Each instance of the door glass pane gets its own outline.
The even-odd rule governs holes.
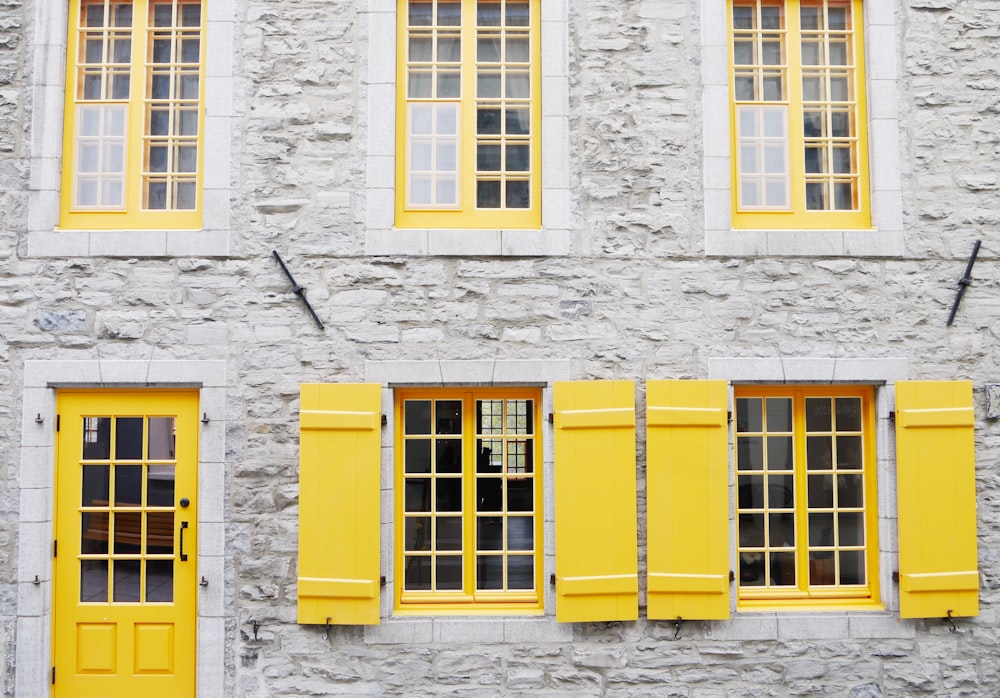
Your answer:
[[[83,459],[88,460],[110,460],[110,443],[111,421],[110,417],[84,417],[83,422]]]
[[[115,491],[114,500],[116,506],[142,506],[142,477],[143,465],[116,465],[115,470]]]
[[[149,560],[146,564],[146,602],[173,602],[173,560]]]
[[[439,439],[436,443],[436,466],[435,471],[438,473],[461,473],[462,469],[462,443],[461,439]]]
[[[147,505],[152,507],[163,506],[173,506],[174,502],[175,482],[175,466],[169,465],[149,465],[147,471]]]
[[[502,511],[503,504],[502,499],[502,480],[498,478],[492,478],[482,477],[477,479],[477,505],[476,510],[479,512],[491,512]]]
[[[430,512],[430,480],[426,478],[407,478],[405,481],[405,502],[404,504],[406,512]]]
[[[436,403],[436,433],[441,435],[450,434],[462,434],[462,405],[461,401],[449,400],[441,400]]]
[[[146,512],[146,553],[151,554],[172,554],[174,550],[174,512]]]
[[[141,598],[140,592],[141,572],[141,562],[137,560],[115,560],[113,564],[114,574],[114,583],[113,602],[139,602]]]
[[[430,517],[408,517],[405,519],[404,542],[404,550],[409,551],[430,551],[430,531],[431,521]]]
[[[430,434],[430,425],[431,403],[429,400],[409,400],[404,403],[404,413],[405,433],[409,435],[412,434]]]
[[[436,480],[436,511],[441,512],[458,512],[462,510],[461,486],[461,479],[457,478],[449,478]]]
[[[109,514],[106,510],[97,512],[82,512],[81,517],[81,554],[98,554],[103,555],[109,553]]]
[[[516,480],[513,479],[507,482],[507,511],[514,512],[524,512],[533,511],[533,478],[527,478]]]
[[[507,522],[508,524],[507,550],[529,551],[534,548],[533,533],[533,518],[529,516],[521,517],[509,517]]]
[[[80,602],[87,602],[108,603],[108,562],[104,560],[81,560],[80,565],[81,580],[80,593]]]
[[[138,460],[142,458],[143,450],[143,418],[139,417],[116,417],[115,456],[116,460]]]
[[[82,491],[81,506],[106,506],[110,500],[109,490],[110,482],[110,466],[104,465],[91,465],[82,467]]]
[[[138,554],[140,550],[142,512],[115,512],[112,519],[114,528],[114,540],[113,553],[118,554]]]
[[[429,473],[431,470],[431,441],[427,439],[412,439],[405,441],[404,452],[404,464],[405,472],[410,473]]]

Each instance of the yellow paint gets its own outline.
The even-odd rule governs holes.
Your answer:
[[[53,659],[57,679],[51,690],[54,697],[159,696],[170,697],[195,694],[197,554],[198,544],[197,495],[199,412],[199,397],[197,391],[126,390],[86,391],[60,390],[56,401],[61,424],[57,436],[55,527],[58,552],[54,562]],[[124,560],[165,560],[173,562],[173,601],[121,602],[81,601],[81,541],[86,539],[86,516],[98,502],[90,501],[82,506],[82,445],[84,437],[84,417],[111,417],[175,417],[175,459],[154,461],[161,468],[175,463],[174,504],[157,508],[156,516],[173,515],[173,554],[156,556],[137,547],[142,538],[129,538],[119,531],[119,540],[135,541],[128,556],[112,555],[112,564]],[[177,539],[182,521],[189,522],[183,536],[187,561],[180,560]],[[121,504],[109,507],[115,521],[127,519]],[[92,465],[118,467],[115,457],[110,461],[85,461]],[[101,564],[109,556],[89,555],[90,564]],[[122,467],[135,467],[146,462],[132,460]],[[148,478],[142,477],[142,492],[148,492]],[[182,497],[189,499],[188,507],[180,507]],[[151,580],[144,574],[142,585]],[[137,505],[131,512],[144,510]]]
[[[541,89],[541,0],[530,0],[531,105],[530,128],[531,203],[528,209],[476,209],[476,22],[476,0],[462,0],[461,55],[461,99],[453,100],[460,103],[458,183],[459,189],[459,205],[453,209],[419,209],[407,207],[407,104],[407,22],[409,0],[397,0],[396,144],[395,199],[395,226],[399,228],[452,229],[537,229],[541,227],[542,146]],[[449,100],[432,100],[441,103]]]
[[[978,616],[978,571],[974,434],[972,415],[972,384],[967,381],[901,381],[896,384],[896,434],[900,599],[900,613],[903,618],[921,617]]]
[[[554,389],[555,437],[556,617],[561,622],[632,620],[638,618],[638,575],[634,398],[635,390],[633,381],[556,382]]]
[[[379,384],[302,384],[301,392],[299,499],[298,622],[314,624],[379,624],[379,604],[380,432],[381,390]]]
[[[647,567],[648,617],[652,619],[724,619],[730,616],[729,582],[728,457],[727,411],[729,386],[723,381],[675,380],[647,382],[647,456],[646,475],[648,563]]]
[[[101,104],[127,104],[127,115],[124,187],[125,207],[120,210],[95,210],[74,208],[74,174],[76,167],[77,105],[99,103],[83,100],[79,80],[77,59],[81,52],[79,36],[82,0],[70,0],[65,93],[60,223],[58,227],[62,229],[114,230],[164,229],[193,230],[202,228],[205,126],[205,58],[208,51],[206,31],[206,3],[202,3],[200,59],[197,182],[195,208],[190,210],[151,210],[142,208],[141,178],[144,167],[143,135],[147,128],[146,87],[146,57],[150,52],[147,20],[152,0],[133,0],[133,25],[131,48],[130,96],[128,100],[102,100]]]

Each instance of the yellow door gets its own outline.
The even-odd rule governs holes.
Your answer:
[[[195,687],[198,419],[198,393],[194,391],[60,391],[58,396],[57,475],[54,572],[53,695],[59,697],[194,696]]]

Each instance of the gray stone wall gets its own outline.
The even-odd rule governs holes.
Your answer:
[[[993,696],[1000,690],[997,604],[1000,600],[1000,427],[985,417],[985,383],[1000,381],[1000,305],[996,267],[1000,190],[1000,3],[977,0],[897,0],[906,255],[895,259],[704,257],[698,2],[572,0],[570,8],[571,179],[577,186],[577,238],[570,256],[526,258],[372,257],[364,255],[363,193],[366,134],[358,97],[364,77],[357,4],[347,0],[237,3],[234,93],[238,118],[231,258],[36,258],[25,254],[32,68],[27,20],[39,0],[0,0],[0,385],[0,427],[9,437],[0,441],[0,601],[4,694],[13,696],[17,561],[19,367],[28,359],[123,358],[224,359],[229,365],[226,607],[228,611],[227,685],[232,696],[376,695],[723,696],[807,695],[868,696]],[[364,380],[364,361],[443,359],[570,359],[575,378],[657,378],[704,377],[707,359],[720,356],[906,358],[914,379],[972,379],[975,385],[981,615],[960,621],[954,635],[944,623],[840,613],[753,617],[681,626],[665,622],[585,624],[515,641],[460,620],[406,641],[357,628],[322,629],[295,625],[298,387],[301,382]],[[944,324],[974,240],[984,240],[972,283],[953,327]],[[328,329],[317,330],[270,256],[275,248],[283,255]]]

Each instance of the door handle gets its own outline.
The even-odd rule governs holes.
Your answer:
[[[188,521],[182,521],[180,525],[179,544],[179,557],[181,561],[187,561],[188,556],[184,551],[184,535],[185,531],[188,527]]]

